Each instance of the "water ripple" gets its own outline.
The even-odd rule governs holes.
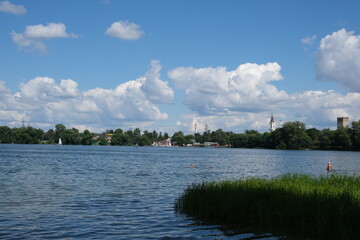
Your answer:
[[[37,239],[274,239],[287,238],[267,233],[254,233],[250,230],[234,231],[223,229],[219,226],[211,226],[198,224],[190,218],[174,215],[173,203],[187,186],[205,181],[242,178],[255,176],[269,178],[289,172],[308,173],[314,175],[325,174],[326,163],[330,159],[337,171],[356,173],[360,170],[359,153],[348,153],[305,151],[285,151],[231,149],[124,147],[32,145],[0,145],[0,239],[22,239],[26,238]],[[193,163],[195,168],[189,168]],[[341,163],[339,159],[345,159]]]

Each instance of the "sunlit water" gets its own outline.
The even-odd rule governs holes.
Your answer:
[[[189,184],[212,180],[235,179],[251,177],[263,177],[268,178],[288,173],[305,173],[317,176],[327,174],[325,169],[328,161],[332,162],[335,172],[352,175],[360,173],[360,152],[305,151],[286,151],[243,149],[187,148],[85,146],[27,145],[0,145],[0,239],[120,239],[282,239],[287,237],[269,233],[235,232],[221,230],[216,226],[201,226],[185,216],[177,216],[174,211],[174,201]],[[189,168],[192,163],[195,168]]]

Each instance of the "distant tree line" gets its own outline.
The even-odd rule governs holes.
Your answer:
[[[179,146],[184,146],[196,143],[201,146],[206,142],[216,142],[220,146],[226,146],[236,148],[256,148],[279,149],[310,149],[333,150],[360,150],[360,120],[352,122],[351,127],[334,130],[327,129],[319,130],[314,128],[306,129],[304,123],[297,121],[284,123],[282,127],[272,132],[261,133],[255,130],[247,130],[243,133],[226,132],[220,129],[213,131],[209,131],[186,135],[180,131],[174,133],[171,137],[172,143]],[[159,133],[155,131],[142,131],[138,128],[125,131],[121,129],[111,130],[107,130],[101,134],[96,134],[86,130],[81,133],[76,128],[68,129],[62,124],[57,124],[54,131],[52,128],[45,132],[41,129],[37,129],[32,127],[10,128],[6,126],[0,126],[0,143],[33,144],[56,144],[61,137],[63,144],[70,145],[89,145],[93,144],[108,145],[132,145],[147,146],[156,141],[162,141],[169,138],[168,133]]]
[[[155,131],[151,132],[146,131],[142,132],[139,128],[132,130],[123,131],[122,129],[108,130],[100,134],[92,133],[88,130],[84,130],[81,134],[77,128],[68,129],[62,124],[55,125],[55,130],[51,129],[45,132],[41,129],[37,129],[30,126],[17,128],[10,128],[6,126],[0,126],[0,143],[30,144],[57,144],[60,137],[64,145],[90,145],[94,144],[107,145],[133,145],[137,144],[141,146],[151,145],[155,141],[160,141],[170,138],[167,133],[162,134]],[[109,138],[106,136],[112,136]]]

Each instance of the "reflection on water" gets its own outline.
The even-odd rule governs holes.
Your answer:
[[[190,219],[174,214],[173,204],[176,199],[188,185],[205,181],[254,177],[263,177],[268,178],[288,173],[306,173],[317,176],[326,174],[326,163],[331,161],[335,172],[346,174],[358,174],[360,169],[359,159],[360,153],[356,152],[285,151],[238,149],[136,147],[76,146],[32,145],[0,145],[0,239],[41,238],[126,239],[281,239],[269,233],[254,233],[250,231],[241,231],[237,232],[222,229],[218,226],[200,226]],[[194,168],[188,167],[194,163]]]

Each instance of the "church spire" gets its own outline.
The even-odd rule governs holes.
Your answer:
[[[276,127],[275,124],[275,120],[273,116],[273,114],[272,112],[270,123],[269,121],[270,129],[269,127],[270,132],[275,131]]]

